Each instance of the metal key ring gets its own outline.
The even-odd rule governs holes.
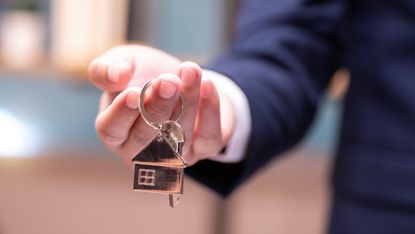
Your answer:
[[[139,104],[140,102],[139,109],[139,110],[143,119],[147,124],[151,126],[157,130],[159,130],[162,124],[163,123],[158,123],[150,121],[147,116],[147,113],[144,107],[144,99],[146,90],[151,86],[153,80],[148,80],[144,85],[141,90]],[[179,102],[180,100],[180,105],[179,107],[180,109],[175,119],[173,117],[173,121],[177,121],[180,119],[184,106],[184,99],[181,93],[180,92],[180,97]]]

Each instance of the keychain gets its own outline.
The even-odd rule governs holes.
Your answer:
[[[140,151],[133,157],[132,161],[134,164],[134,185],[133,187],[135,191],[169,194],[169,203],[171,207],[175,207],[179,203],[179,198],[183,193],[184,168],[188,165],[182,156],[182,151],[185,141],[185,134],[178,122],[184,105],[182,95],[180,95],[180,101],[179,112],[176,120],[168,120],[161,123],[155,123],[150,121],[147,116],[144,106],[144,102],[145,92],[151,84],[151,79],[143,87],[140,96],[140,107],[141,116],[148,125],[158,131],[157,135]]]

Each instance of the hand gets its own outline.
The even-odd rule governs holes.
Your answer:
[[[170,118],[178,101],[180,93],[184,96],[185,103],[180,124],[185,132],[186,142],[183,151],[183,156],[190,166],[198,161],[209,157],[216,156],[227,143],[232,133],[234,125],[233,107],[225,95],[220,94],[212,81],[201,77],[201,68],[193,62],[181,62],[176,58],[156,49],[144,46],[134,45],[127,45],[114,48],[93,60],[88,69],[88,75],[92,83],[103,91],[100,103],[99,112],[96,119],[96,130],[103,143],[111,150],[121,156],[128,164],[132,165],[131,159],[155,136],[156,131],[145,123],[138,110],[138,103],[141,86],[150,79],[154,79],[151,87],[146,92],[145,106],[149,119],[154,122],[161,122]]]

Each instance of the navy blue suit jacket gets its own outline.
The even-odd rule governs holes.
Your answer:
[[[252,118],[252,131],[245,161],[235,164],[224,164],[205,160],[187,169],[187,173],[221,194],[227,195],[275,156],[287,149],[300,140],[312,120],[320,97],[334,71],[340,67],[347,67],[351,72],[351,83],[345,101],[341,135],[333,175],[334,199],[329,233],[415,233],[415,1],[411,0],[246,0],[241,2],[235,38],[231,48],[208,67],[224,74],[237,83],[245,93],[249,101]]]

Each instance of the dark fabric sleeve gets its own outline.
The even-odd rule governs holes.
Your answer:
[[[299,0],[247,0],[241,2],[235,40],[231,48],[206,68],[222,73],[229,77],[244,91],[248,99],[252,120],[252,130],[245,160],[240,163],[228,164],[205,160],[185,170],[189,175],[224,196],[230,194],[234,189],[275,156],[292,146],[300,140],[311,122],[321,94],[338,65],[339,49],[335,31],[341,21],[345,6],[342,0],[318,0],[313,1]]]

